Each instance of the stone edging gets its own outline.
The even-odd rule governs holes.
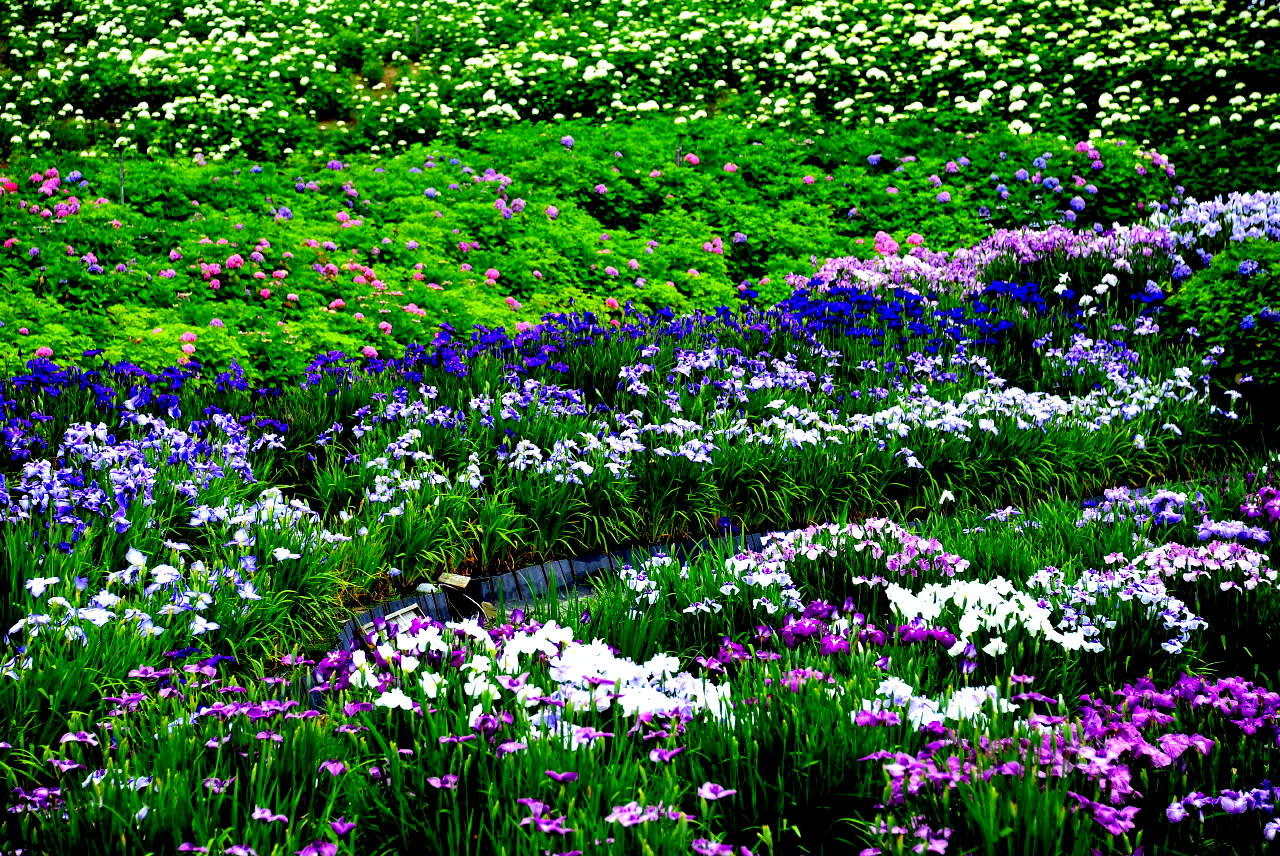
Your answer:
[[[616,573],[623,564],[635,565],[661,552],[684,562],[708,549],[726,547],[755,551],[761,550],[763,533],[734,535],[623,550],[543,563],[492,577],[473,578],[465,589],[443,586],[437,592],[384,603],[347,622],[338,637],[338,645],[347,651],[358,647],[357,634],[363,626],[371,626],[375,619],[388,617],[405,610],[443,622],[461,620],[482,615],[482,604],[509,607],[526,607],[550,591],[559,591],[563,597],[572,589],[584,595],[591,592],[590,579],[605,571]],[[1159,487],[1130,488],[1131,496],[1139,496],[1165,489],[1189,488],[1194,482],[1183,482]],[[1099,496],[1081,502],[1082,508],[1089,501],[1100,503],[1106,498]]]
[[[623,564],[634,565],[661,552],[684,562],[706,550],[723,546],[753,551],[761,550],[763,533],[743,535],[739,534],[646,547],[635,547],[623,550],[543,563],[492,577],[472,579],[465,589],[443,586],[437,592],[384,603],[347,622],[338,638],[338,645],[347,651],[357,647],[357,634],[363,626],[371,626],[375,619],[389,617],[405,609],[442,622],[480,616],[483,612],[482,603],[512,607],[528,606],[549,591],[559,591],[563,597],[572,588],[583,594],[591,592],[590,579],[605,571],[616,573]],[[1134,497],[1162,490],[1187,489],[1195,484],[1192,480],[1154,487],[1128,488]],[[1082,508],[1089,502],[1101,503],[1106,498],[1099,496],[1080,502]]]
[[[762,534],[724,536],[646,547],[636,547],[612,553],[602,553],[534,565],[493,577],[475,578],[463,589],[444,586],[437,592],[384,603],[347,622],[338,638],[338,645],[346,651],[360,646],[359,632],[376,620],[403,614],[406,625],[413,617],[430,618],[443,622],[482,615],[482,603],[508,608],[528,606],[549,592],[558,592],[562,597],[575,590],[581,594],[590,593],[590,579],[604,572],[616,573],[624,564],[635,565],[659,553],[665,553],[683,563],[703,552],[721,547],[757,551],[763,547]]]

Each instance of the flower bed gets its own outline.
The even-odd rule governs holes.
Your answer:
[[[433,847],[456,852],[934,852],[1178,852],[1208,841],[1255,853],[1273,836],[1279,675],[1263,652],[1280,642],[1274,546],[1276,485],[1265,447],[1244,448],[1233,351],[1190,334],[1166,305],[1175,254],[1222,253],[1229,224],[1238,245],[1268,237],[1267,197],[1192,208],[1155,231],[1001,233],[976,249],[832,261],[776,307],[623,315],[616,326],[588,313],[552,316],[522,332],[448,333],[393,360],[321,355],[287,388],[257,388],[234,370],[214,374],[189,363],[155,375],[123,362],[88,371],[38,357],[4,383],[0,542],[9,592],[2,618],[0,763],[13,783],[6,842],[29,851],[117,851],[119,840],[156,851],[321,854]],[[597,561],[590,595],[526,594],[501,614],[376,616],[345,646],[335,640],[348,617],[434,589],[444,573],[483,577],[538,562],[555,569],[566,556],[768,528],[763,542],[723,541],[695,555],[632,550],[626,563]],[[1164,480],[1180,486],[1138,493],[1119,486]]]

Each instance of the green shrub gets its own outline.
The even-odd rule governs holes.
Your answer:
[[[1169,300],[1185,324],[1196,327],[1209,343],[1223,347],[1225,351],[1220,360],[1221,368],[1230,375],[1251,375],[1256,382],[1273,391],[1280,388],[1280,325],[1271,313],[1280,312],[1280,243],[1263,240],[1252,240],[1231,244],[1213,257],[1208,267],[1193,274]]]
[[[329,169],[330,155],[300,154],[283,163],[220,162],[214,153],[184,161],[126,156],[122,205],[119,157],[16,161],[6,175],[21,177],[56,166],[64,176],[83,174],[49,200],[24,178],[19,194],[0,201],[0,283],[10,295],[0,346],[51,347],[60,355],[107,346],[115,356],[156,368],[177,358],[181,331],[200,332],[193,359],[222,371],[235,358],[256,379],[278,382],[318,351],[357,353],[371,345],[384,356],[413,341],[428,341],[441,321],[458,329],[536,323],[544,313],[581,309],[618,321],[612,302],[682,312],[737,304],[739,283],[749,282],[764,305],[790,297],[789,274],[808,275],[829,258],[872,255],[875,234],[883,229],[902,244],[915,232],[932,251],[975,244],[997,227],[1061,221],[1079,209],[1078,229],[1115,218],[1128,222],[1141,204],[1176,192],[1162,160],[1118,139],[1075,143],[1052,136],[993,133],[978,137],[939,132],[920,121],[808,137],[780,128],[749,128],[720,117],[676,124],[666,117],[641,117],[628,124],[532,123],[479,132],[464,145],[412,146],[396,158],[340,157],[342,169]],[[18,310],[18,303],[76,312],[64,338],[40,323],[55,316]],[[76,215],[30,217],[31,205],[46,207],[72,194],[81,202]],[[1133,269],[1135,287],[1169,277],[1167,260],[1153,255],[1154,270]],[[106,325],[108,307],[146,309],[129,324]],[[1018,269],[1004,276],[1055,282],[1057,272]],[[428,111],[395,112],[423,128],[440,118]],[[266,156],[289,135],[258,139],[247,131]],[[373,268],[376,287],[346,268],[351,263]],[[1061,182],[1054,193],[1029,178],[1039,171]],[[378,134],[379,122],[361,120],[351,134]],[[355,75],[345,66],[334,77],[350,89]],[[501,209],[519,199],[524,209],[508,218]],[[22,325],[39,341],[14,333]],[[231,270],[233,253],[247,262]]]

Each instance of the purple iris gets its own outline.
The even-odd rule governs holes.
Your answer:
[[[706,782],[698,788],[697,794],[700,798],[714,801],[734,795],[737,791],[712,782]]]
[[[681,746],[673,749],[665,749],[658,747],[651,750],[649,757],[652,763],[668,763],[687,748]]]
[[[568,783],[577,780],[580,775],[576,772],[569,771],[565,772],[559,772],[552,770],[545,770],[546,775],[554,781],[560,783]]]

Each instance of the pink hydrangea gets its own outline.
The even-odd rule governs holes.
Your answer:
[[[698,156],[692,153],[687,153],[683,159],[685,163],[696,166],[700,164],[700,160]]]
[[[41,346],[35,350],[35,356],[40,357],[51,357],[53,353],[52,349],[46,346]]]
[[[890,235],[883,231],[878,231],[875,237],[875,248],[877,252],[883,255],[895,255],[899,250],[899,245]]]
[[[610,309],[618,309],[619,305],[618,301],[614,297],[609,297],[604,300],[606,306]]]
[[[923,243],[923,237],[918,233],[913,233],[907,237],[906,242],[913,246],[921,246]]]
[[[505,304],[512,310],[515,311],[522,308],[522,304],[517,299],[512,296],[505,297]]]
[[[197,341],[197,334],[187,330],[180,335],[180,341],[184,343],[189,343]]]
[[[723,168],[725,172],[730,173],[736,173],[738,169],[737,165],[733,163],[726,163]]]
[[[368,358],[375,358],[378,356],[378,352],[376,348],[372,346],[364,346],[361,351],[362,355]]]

